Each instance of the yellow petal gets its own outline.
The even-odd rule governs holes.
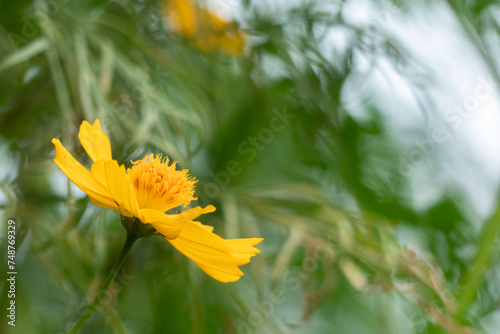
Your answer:
[[[197,40],[196,45],[205,52],[215,49],[220,49],[226,53],[235,56],[241,56],[244,50],[245,44],[243,37],[238,31],[227,31],[227,32],[216,34],[209,34],[202,36]]]
[[[101,159],[106,160],[110,160],[112,159],[110,142],[108,137],[102,131],[99,120],[97,118],[92,126],[87,121],[83,121],[80,127],[79,135],[79,139],[82,145],[87,153],[94,162]]]
[[[111,207],[115,205],[113,197],[109,190],[96,180],[89,170],[82,165],[64,148],[59,139],[54,138],[52,142],[55,146],[56,155],[54,161],[65,175],[78,187],[98,202]]]
[[[91,167],[91,173],[94,178],[104,186],[107,188],[106,169],[106,161],[108,160],[97,160]]]
[[[168,240],[177,238],[180,233],[180,229],[173,224],[170,220],[168,215],[160,211],[152,209],[141,209],[140,211],[141,215],[140,219],[144,223],[150,224],[160,233]]]
[[[233,256],[237,256],[243,258],[249,259],[251,257],[261,252],[257,248],[253,247],[259,243],[264,239],[262,238],[245,238],[243,239],[225,239],[226,243],[232,247],[234,251]]]
[[[108,188],[107,184],[105,166],[105,161],[103,160],[99,160],[94,163],[91,168],[91,173],[94,178],[105,187]],[[94,204],[101,207],[112,209],[119,209],[118,205],[113,201],[112,205],[108,205],[104,203],[102,203],[95,199],[89,196],[90,201]]]
[[[187,210],[179,214],[175,214],[169,215],[169,218],[173,224],[181,224],[185,223],[190,222],[198,217],[203,214],[213,212],[217,209],[213,205],[209,205],[204,208],[199,207],[195,207]]]
[[[203,225],[203,224],[199,222],[193,221],[192,223],[196,224],[196,225],[201,227],[206,230],[206,231],[211,232],[213,231],[214,227],[206,225]]]
[[[90,196],[89,195],[89,199],[94,205],[109,209],[113,209],[118,210],[119,208],[117,204],[113,202],[113,205],[106,204],[99,201],[95,199]]]
[[[186,37],[194,37],[198,28],[198,23],[196,19],[196,7],[192,1],[180,0],[173,0],[169,1],[164,1],[163,6],[164,13],[170,20],[171,25],[173,29],[182,35]]]
[[[121,214],[128,217],[140,217],[140,212],[135,193],[130,180],[130,176],[126,174],[124,166],[119,166],[115,160],[109,160],[104,162],[105,173],[106,177],[107,186],[119,208]]]
[[[237,280],[244,275],[238,267],[249,262],[249,259],[256,251],[247,248],[252,244],[259,241],[253,240],[250,242],[231,242],[238,247],[236,250],[225,240],[213,233],[212,233],[196,223],[189,222],[182,225],[180,236],[173,240],[168,240],[177,250],[192,260],[206,273],[216,280],[223,282],[232,282]],[[252,253],[250,256],[240,256],[239,250]]]
[[[172,0],[163,2],[164,15],[168,18],[170,27],[178,33],[189,39],[191,44],[195,45],[205,52],[219,49],[227,53],[235,56],[239,56],[243,54],[245,43],[243,38],[239,31],[233,22],[229,22],[218,16],[217,13],[212,12],[198,5],[192,0]]]

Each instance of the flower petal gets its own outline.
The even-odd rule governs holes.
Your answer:
[[[137,199],[130,180],[130,176],[126,173],[123,165],[119,166],[116,160],[103,161],[104,164],[107,186],[119,208],[120,213],[124,216],[131,217],[140,217],[140,213]]]
[[[213,212],[217,209],[213,205],[209,205],[204,208],[201,208],[200,206],[189,209],[179,214],[175,214],[169,215],[168,216],[170,220],[173,224],[181,224],[189,222],[191,222],[198,217],[203,214]]]
[[[242,239],[225,239],[226,243],[232,247],[234,251],[233,256],[237,256],[241,258],[249,259],[253,256],[261,252],[257,248],[253,247],[265,239],[261,238],[244,238]]]
[[[113,197],[109,190],[96,180],[89,170],[79,163],[65,148],[58,139],[53,138],[52,142],[55,146],[56,155],[54,161],[65,175],[77,186],[95,200],[105,205],[110,206],[115,205]]]
[[[245,42],[242,35],[237,31],[228,31],[223,33],[207,35],[199,38],[196,43],[199,48],[205,52],[215,49],[220,49],[230,55],[241,56],[243,53],[245,45]]]
[[[206,273],[216,280],[223,282],[230,282],[237,281],[240,277],[244,275],[238,267],[249,262],[250,257],[257,252],[248,248],[252,244],[256,244],[256,240],[237,242],[233,241],[228,243],[224,239],[213,233],[196,223],[189,222],[182,225],[180,236],[173,240],[168,240],[177,250],[192,260]],[[235,250],[231,244],[237,246]],[[250,256],[245,253],[252,253]],[[239,251],[244,251],[244,256],[241,252]]]
[[[198,28],[198,23],[196,17],[196,9],[194,3],[191,1],[177,0],[173,0],[169,2],[164,2],[163,8],[165,16],[169,17],[172,28],[176,31],[182,35],[186,37],[194,37]]]
[[[103,203],[95,199],[90,196],[89,195],[89,199],[94,205],[109,209],[113,209],[118,210],[119,208],[117,204],[113,202],[113,204],[111,205]]]
[[[98,160],[92,165],[91,169],[91,173],[93,177],[107,189],[108,189],[106,177],[105,162],[105,160]],[[112,205],[108,205],[104,203],[102,203],[95,199],[89,196],[90,201],[94,204],[101,207],[118,210],[119,208],[114,199]]]
[[[106,160],[97,160],[91,167],[91,173],[95,179],[103,185],[103,186],[107,188],[106,169]]]
[[[213,231],[214,227],[206,225],[201,224],[203,223],[193,221],[192,223],[196,224],[196,225],[201,227],[206,230],[206,231],[211,232]]]
[[[175,226],[170,220],[168,215],[160,211],[152,209],[141,209],[140,211],[141,215],[140,220],[144,223],[150,224],[160,233],[167,239],[174,239],[178,237],[180,233],[180,228]]]
[[[79,135],[79,139],[82,145],[87,153],[94,162],[101,159],[106,160],[111,160],[112,158],[110,141],[106,134],[103,133],[98,119],[97,118],[92,126],[87,121],[83,121],[80,127]]]

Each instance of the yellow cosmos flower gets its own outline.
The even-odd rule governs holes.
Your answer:
[[[245,45],[244,40],[242,35],[233,22],[227,22],[215,14],[199,6],[192,0],[171,0],[163,2],[163,6],[164,14],[167,19],[172,30],[188,39],[190,43],[196,46],[205,52],[212,50],[220,50],[228,54],[238,56],[242,55]]]
[[[93,162],[90,170],[81,165],[66,149],[57,138],[52,139],[56,153],[54,161],[72,182],[88,195],[91,202],[100,207],[119,210],[124,219],[124,227],[128,221],[129,227],[135,224],[135,228],[141,228],[141,233],[160,234],[177,250],[192,260],[206,273],[220,282],[230,282],[238,280],[243,274],[238,267],[249,262],[251,257],[260,252],[254,246],[264,239],[258,238],[234,239],[224,239],[213,233],[213,227],[204,225],[193,220],[203,214],[215,211],[213,206],[191,208],[179,214],[168,214],[164,212],[181,205],[187,206],[194,199],[194,178],[190,177],[187,170],[176,171],[176,162],[169,165],[169,159],[153,154],[132,163],[132,167],[127,169],[112,158],[110,142],[107,136],[102,132],[99,119],[92,125],[85,121],[80,125],[79,140]]]

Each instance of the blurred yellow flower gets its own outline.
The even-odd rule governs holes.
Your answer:
[[[175,170],[176,162],[169,165],[169,160],[152,154],[140,160],[133,162],[133,166],[127,170],[112,159],[110,141],[101,129],[99,119],[92,125],[85,121],[81,125],[79,133],[80,142],[94,163],[89,170],[79,163],[65,148],[57,138],[52,140],[56,151],[55,162],[71,181],[89,196],[92,203],[101,207],[119,210],[126,221],[140,221],[140,227],[153,227],[149,230],[161,235],[180,252],[192,260],[206,273],[218,281],[225,282],[235,281],[244,275],[238,267],[249,262],[251,257],[260,252],[254,246],[264,239],[258,238],[234,239],[224,239],[213,233],[213,227],[204,225],[193,220],[203,214],[215,211],[213,206],[191,208],[179,214],[168,214],[164,212],[181,205],[187,206],[194,197],[194,178],[190,177],[187,170]]]
[[[192,0],[167,0],[163,2],[163,8],[164,14],[168,21],[170,28],[177,33],[181,34],[190,41],[190,43],[196,46],[205,52],[213,50],[220,50],[228,54],[238,56],[242,54],[244,49],[244,38],[233,22],[228,22],[206,9],[199,6]]]

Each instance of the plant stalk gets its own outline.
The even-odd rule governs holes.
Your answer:
[[[497,207],[494,213],[486,223],[482,231],[479,242],[479,247],[472,261],[469,266],[469,271],[462,282],[463,289],[458,297],[459,307],[456,314],[461,317],[465,316],[469,308],[477,298],[477,292],[479,285],[483,282],[485,273],[490,266],[494,251],[495,251],[496,240],[500,233],[500,205],[497,200]]]
[[[74,334],[78,333],[92,315],[97,307],[101,302],[103,298],[106,294],[108,290],[121,268],[131,249],[136,240],[140,237],[138,234],[131,231],[127,231],[127,236],[124,244],[120,254],[114,265],[93,301],[86,310],[85,312],[69,331],[68,334]]]

